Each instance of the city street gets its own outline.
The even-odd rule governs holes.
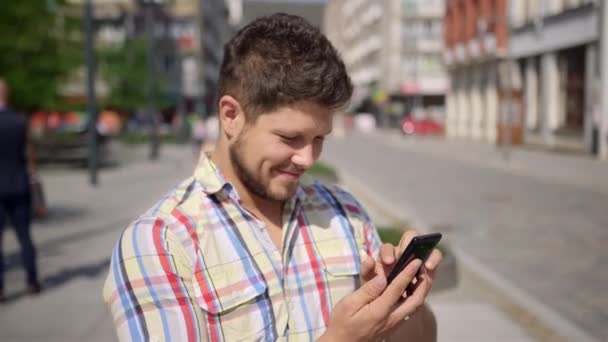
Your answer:
[[[456,155],[457,143],[409,140],[393,134],[352,135],[344,140],[328,139],[323,159],[337,167],[345,185],[353,184],[353,178],[365,186],[365,193],[355,192],[379,224],[390,224],[395,216],[409,220],[416,227],[441,231],[446,234],[444,241],[467,254],[456,253],[460,265],[457,288],[435,292],[430,299],[439,321],[439,341],[556,341],[557,332],[537,324],[535,317],[511,304],[512,288],[489,287],[482,266],[495,272],[545,305],[579,329],[604,340],[606,328],[600,324],[606,316],[604,290],[608,276],[601,266],[607,260],[600,244],[607,239],[602,229],[608,225],[608,214],[605,210],[607,192],[599,185],[592,191],[605,164],[592,164],[585,180],[566,180],[567,171],[558,168],[557,156],[540,155],[553,161],[552,175],[542,180],[535,165],[527,163],[525,157],[514,154],[508,168],[501,169],[501,159],[482,151],[461,151],[462,156]],[[108,266],[111,249],[123,228],[178,182],[191,173],[194,160],[190,146],[163,146],[161,160],[154,162],[146,161],[147,150],[144,146],[122,152],[118,165],[102,169],[99,188],[90,188],[84,169],[46,168],[42,172],[50,207],[49,219],[35,221],[32,234],[38,248],[40,269],[45,290],[38,298],[24,295],[24,282],[14,234],[7,229],[4,243],[7,265],[7,294],[10,301],[0,307],[0,341],[115,341],[111,318],[102,302],[101,290]],[[460,258],[468,255],[479,261],[480,267],[471,267]],[[369,200],[383,198],[393,205],[380,208],[385,203]],[[404,209],[392,215],[383,210],[395,208]],[[484,157],[475,161],[474,154]]]
[[[117,341],[114,323],[101,295],[113,254],[123,270],[111,300],[118,325],[151,308],[145,324],[159,322],[171,340],[186,338],[163,309],[182,300],[172,275],[157,274],[156,263],[169,272],[166,259],[142,258],[158,254],[162,244],[135,233],[125,249],[111,254],[124,229],[192,174],[200,153],[218,147],[214,156],[244,205],[238,211],[220,200],[187,202],[184,216],[208,233],[207,220],[221,228],[246,223],[268,229],[253,235],[210,234],[211,245],[230,241],[237,249],[217,248],[215,255],[199,235],[202,256],[196,262],[194,275],[210,279],[210,287],[200,278],[188,295],[196,294],[211,337],[230,340],[233,332],[254,336],[304,337],[347,329],[348,320],[328,316],[356,272],[330,267],[349,255],[328,252],[339,244],[332,227],[346,221],[317,213],[340,203],[320,203],[328,198],[297,199],[312,215],[285,215],[282,201],[270,201],[301,178],[336,183],[354,195],[376,226],[383,242],[395,244],[406,230],[444,234],[436,248],[445,256],[439,269],[431,274],[432,291],[423,298],[437,318],[437,342],[608,342],[608,5],[608,0],[385,0],[20,0],[6,3],[0,17],[0,105],[0,213],[7,218],[0,244],[4,277],[0,306],[0,341]],[[268,236],[285,250],[282,268],[251,248],[265,282],[273,265],[285,298],[275,296],[270,282],[239,299],[235,288],[248,287],[230,272],[250,265],[239,249]],[[418,310],[400,313],[399,323],[415,326]],[[29,188],[34,218],[30,238],[26,232]],[[297,230],[281,240],[281,217]],[[154,337],[161,333],[136,325],[128,331]],[[209,211],[205,203],[213,203],[215,212],[203,219],[189,209]],[[376,337],[382,330],[361,326],[356,332]],[[272,242],[262,241],[268,257],[275,256]],[[181,277],[184,263],[174,259],[175,272]],[[353,228],[358,241],[371,237]],[[126,307],[126,316],[117,315],[116,305]],[[215,190],[203,180],[202,192]],[[172,244],[167,245],[168,257],[175,257]],[[47,206],[40,205],[41,185]]]
[[[101,174],[99,188],[91,188],[87,183],[86,173],[84,169],[47,168],[41,173],[45,182],[51,213],[48,219],[37,221],[33,227],[34,240],[38,247],[40,270],[45,291],[37,297],[26,297],[23,292],[24,285],[16,241],[11,231],[5,232],[5,252],[8,257],[7,289],[9,301],[0,307],[0,341],[116,341],[110,315],[102,302],[101,291],[108,268],[111,249],[123,228],[152,204],[180,180],[190,174],[193,164],[190,146],[169,146],[163,146],[160,160],[153,162],[146,161],[147,149],[143,147],[121,152],[118,166],[104,169]],[[431,303],[439,320],[439,342],[496,340],[524,342],[533,340],[520,325],[500,311],[495,303],[487,302],[488,298],[497,296],[475,280],[476,276],[460,268],[458,287],[434,293]],[[361,196],[362,200],[378,224],[390,224],[392,218],[366,201],[367,196]],[[452,287],[453,279],[448,276],[446,284]],[[480,324],[484,325],[482,329],[473,329]],[[541,340],[553,340],[550,336]]]
[[[465,144],[408,138],[391,132],[381,131],[367,135],[354,134],[339,140],[333,139],[325,145],[323,159],[337,168],[340,173],[355,179],[368,190],[375,189],[375,196],[400,217],[410,220],[417,229],[440,231],[446,234],[444,240],[489,270],[494,279],[506,280],[504,286],[540,302],[548,318],[572,324],[573,336],[582,331],[600,340],[608,340],[608,328],[605,324],[608,318],[607,302],[608,274],[605,267],[608,261],[605,243],[608,239],[608,165],[575,156],[568,157],[533,151],[512,151],[509,161],[505,161],[500,153],[492,147],[481,149],[474,143]],[[577,165],[575,171],[569,166]]]

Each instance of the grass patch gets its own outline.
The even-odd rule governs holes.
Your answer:
[[[305,173],[310,177],[318,180],[327,182],[332,183],[337,183],[338,179],[337,173],[334,168],[324,163],[318,161]]]
[[[399,242],[404,231],[404,230],[391,226],[380,226],[378,227],[377,228],[378,232],[383,243],[388,243],[394,245],[398,245]]]
[[[405,224],[400,226],[404,229],[401,229],[395,226],[378,226],[377,228],[380,238],[383,243],[387,243],[391,244],[395,246],[399,244],[403,232],[410,228]],[[445,255],[448,250],[444,244],[440,243],[435,247]]]

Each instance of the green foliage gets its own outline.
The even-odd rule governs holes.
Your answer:
[[[146,105],[147,97],[147,79],[148,75],[147,62],[147,52],[146,41],[143,39],[130,39],[120,46],[111,46],[98,49],[97,54],[99,69],[102,77],[109,87],[110,92],[104,104],[108,107],[117,108],[122,110],[133,111],[140,109]],[[168,105],[163,89],[166,83],[161,73],[157,72],[156,77],[155,98],[157,102],[157,107],[161,108]]]
[[[66,76],[76,66],[82,64],[84,59],[82,39],[82,22],[80,18],[72,17],[65,14],[64,10],[68,8],[64,0],[45,1],[41,0],[20,0],[3,3],[0,14],[0,77],[6,79],[11,89],[11,105],[18,110],[30,110],[38,108],[51,108],[59,103],[58,89]]]
[[[398,245],[404,230],[394,227],[389,227],[379,226],[381,227],[377,227],[379,235],[383,243],[388,243],[394,245]]]
[[[336,183],[338,180],[338,176],[335,170],[330,166],[318,161],[307,171],[307,175],[313,178],[321,181],[325,181],[329,183]]]
[[[399,244],[402,234],[407,230],[414,229],[406,224],[399,224],[394,226],[391,225],[387,226],[377,226],[377,228],[380,238],[383,243],[388,243],[396,246]],[[442,252],[445,256],[447,252],[448,254],[448,249],[445,244],[439,243],[436,248]],[[401,227],[403,228],[398,228],[398,226]]]

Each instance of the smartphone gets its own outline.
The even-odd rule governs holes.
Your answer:
[[[387,282],[389,285],[399,273],[412,261],[419,258],[424,263],[443,236],[441,233],[430,233],[432,234],[421,235],[414,237],[401,255],[387,278]]]

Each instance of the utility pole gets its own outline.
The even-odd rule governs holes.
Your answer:
[[[159,148],[160,144],[159,137],[159,119],[157,111],[155,89],[156,91],[156,72],[154,54],[154,7],[153,9],[154,4],[149,3],[144,6],[145,23],[145,27],[147,42],[147,67],[148,71],[147,84],[147,97],[148,107],[147,105],[148,116],[151,121],[150,142],[149,160],[157,160],[159,156]]]
[[[94,43],[93,10],[91,0],[86,0],[84,8],[86,43],[87,92],[87,109],[89,121],[88,126],[89,154],[88,162],[89,174],[89,181],[92,186],[97,186],[98,182],[98,147],[97,124],[97,115],[95,91],[95,66]]]
[[[504,70],[506,73],[506,78],[505,83],[506,91],[503,91],[503,99],[504,103],[501,104],[501,110],[502,114],[500,119],[502,130],[502,143],[503,157],[506,162],[510,161],[512,144],[512,135],[514,116],[514,89],[513,74],[516,70],[511,52],[511,42],[510,38],[511,28],[511,18],[509,14],[509,9],[507,8],[504,15],[500,20],[504,20],[506,26],[509,33],[508,42],[508,46],[506,54],[506,65]]]
[[[601,8],[600,49],[600,63],[601,81],[600,85],[601,111],[597,120],[599,135],[599,158],[604,160],[608,159],[608,148],[607,144],[608,130],[608,5],[606,1],[601,1],[600,4]]]
[[[209,30],[205,28],[205,23],[209,14],[206,12],[210,5],[209,1],[203,0],[198,0],[198,12],[199,20],[198,18],[199,32],[199,47],[197,51],[198,75],[199,89],[199,95],[195,101],[195,111],[199,118],[203,120],[207,119],[206,106],[206,96],[207,88],[205,76],[206,62],[206,57],[204,52],[204,48],[207,44],[203,36],[210,34]]]
[[[514,116],[514,106],[513,72],[515,72],[512,59],[509,54],[507,59],[506,72],[507,70],[506,86],[506,90],[504,98],[505,102],[502,109],[503,111],[502,123],[503,131],[503,139],[502,143],[503,147],[503,157],[505,161],[509,161],[511,156],[512,135]]]

